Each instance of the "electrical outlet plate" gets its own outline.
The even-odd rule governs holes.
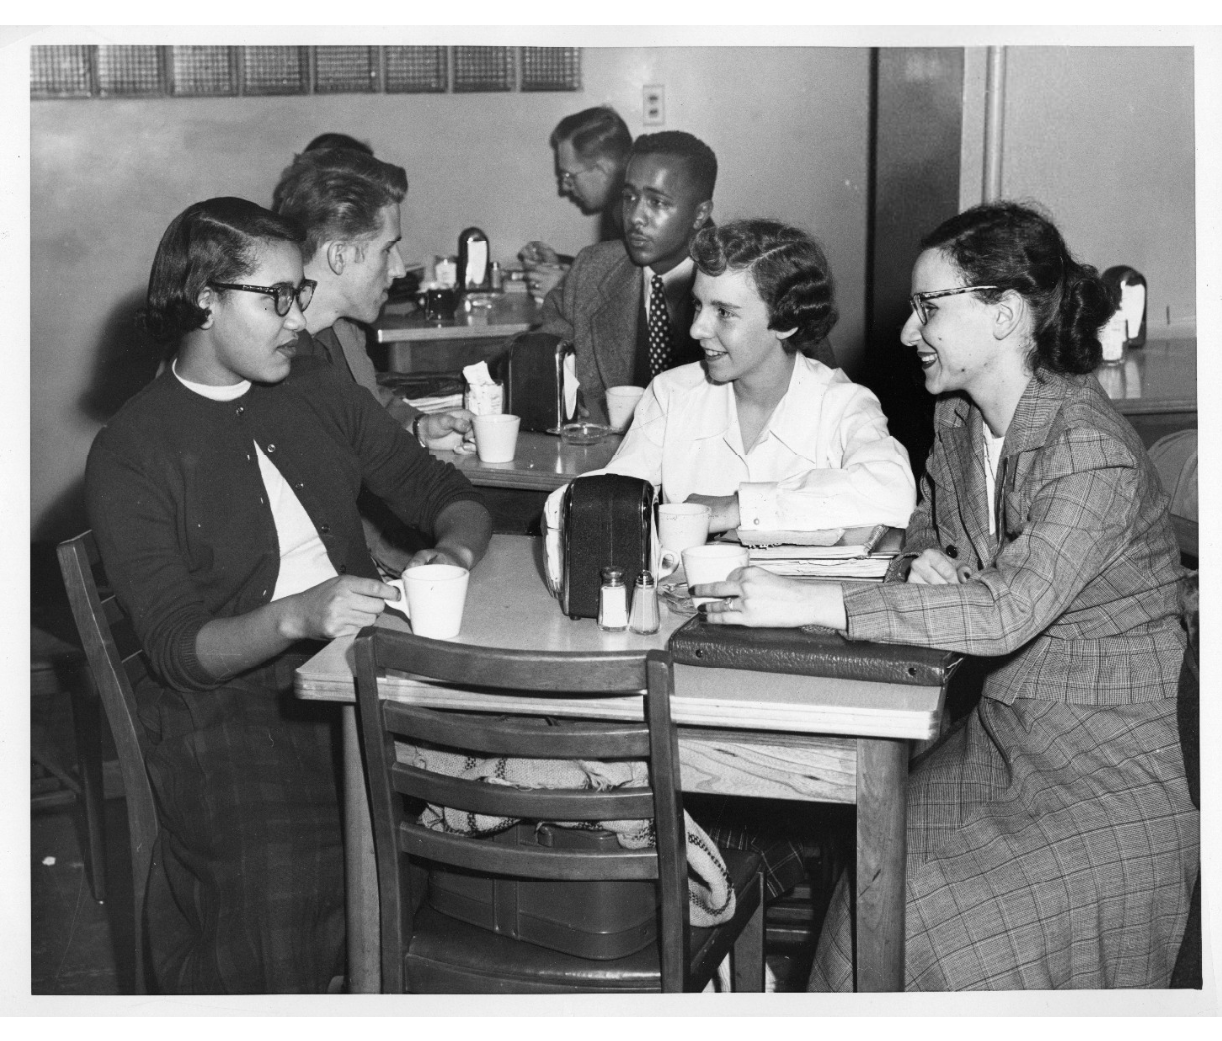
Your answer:
[[[643,124],[647,126],[659,126],[665,124],[665,94],[663,85],[656,84],[643,86]]]

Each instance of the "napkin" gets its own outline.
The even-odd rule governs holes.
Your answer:
[[[462,370],[463,376],[468,386],[467,406],[470,411],[477,415],[497,414],[503,411],[502,385],[492,378],[485,360],[466,366]]]
[[[575,354],[569,353],[564,357],[563,366],[564,418],[576,416],[576,406],[578,390],[580,385],[575,372]]]

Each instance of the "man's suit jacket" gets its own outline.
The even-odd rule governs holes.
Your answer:
[[[378,383],[375,369],[366,350],[366,335],[364,327],[349,319],[340,318],[327,330],[323,330],[313,337],[303,331],[298,340],[298,353],[320,357],[347,372],[356,383],[366,388],[401,425],[409,427],[420,412],[396,396],[391,389]]]
[[[579,253],[567,275],[545,298],[537,331],[573,341],[576,353],[576,369],[584,404],[591,420],[607,423],[605,394],[607,387],[648,384],[647,367],[642,380],[637,363],[646,342],[641,268],[632,263],[621,240],[588,246]],[[673,364],[683,364],[700,358],[699,345],[688,336],[692,320],[689,287],[684,292],[684,305],[678,320],[672,322],[678,347]]]

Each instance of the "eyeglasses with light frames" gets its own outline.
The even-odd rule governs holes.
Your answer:
[[[262,286],[209,281],[208,285],[216,289],[225,289],[257,293],[273,297],[276,314],[281,317],[287,316],[295,298],[302,312],[308,307],[317,284],[315,280],[305,279],[297,287],[287,281],[270,286]]]
[[[929,310],[926,305],[929,300],[981,290],[997,290],[1001,287],[990,285],[976,285],[943,290],[918,293],[914,294],[909,298],[912,309],[916,314],[921,324],[925,324],[929,318]]]
[[[594,165],[578,169],[573,171],[563,170],[558,175],[560,187],[564,190],[571,190],[575,185],[577,176],[587,173],[596,168]]]

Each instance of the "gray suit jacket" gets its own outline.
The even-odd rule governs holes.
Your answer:
[[[544,302],[537,331],[573,341],[576,353],[576,370],[585,407],[591,419],[606,423],[605,392],[608,387],[643,383],[636,378],[637,356],[643,337],[640,320],[643,310],[641,269],[632,262],[621,240],[596,244],[580,251],[565,278],[550,292]],[[699,348],[689,339],[690,307],[686,307],[677,332],[678,347],[676,364],[696,360]]]

